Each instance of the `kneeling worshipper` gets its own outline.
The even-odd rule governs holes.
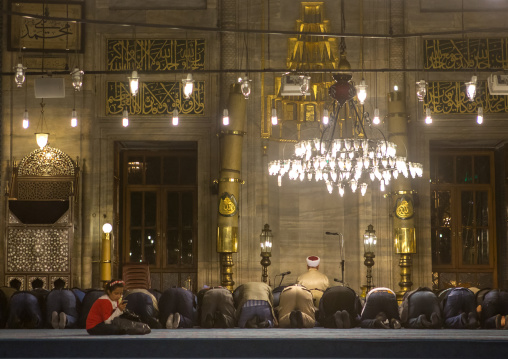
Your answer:
[[[152,329],[161,329],[162,326],[158,319],[159,317],[159,309],[157,300],[153,294],[149,291],[145,289],[131,289],[125,292],[124,297],[127,302],[127,309],[139,316],[141,321],[146,324]]]
[[[52,324],[51,325],[53,329],[75,328],[79,317],[77,305],[78,301],[73,291],[64,288],[65,286],[65,281],[59,278],[54,281],[54,289],[48,293],[46,300],[46,308],[47,322]]]
[[[486,329],[508,329],[508,291],[498,289],[494,289],[489,291],[484,295],[482,304],[481,305],[481,319],[482,327]]]
[[[440,307],[441,305],[444,321],[444,327],[452,329],[474,329],[478,327],[478,324],[476,308],[476,300],[475,295],[469,288],[457,287],[455,288],[451,288],[447,290],[440,295],[441,300]]]
[[[402,325],[407,328],[418,329],[436,329],[441,328],[442,324],[441,310],[438,297],[427,287],[420,287],[415,290],[405,293],[403,299],[402,303],[399,309],[401,321]]]
[[[236,318],[238,323],[238,327],[243,328],[271,328],[275,326],[275,317],[273,309],[273,297],[271,287],[262,282],[248,282],[236,288],[233,294],[236,310]]]
[[[7,327],[10,329],[42,329],[44,326],[43,316],[39,301],[35,295],[28,291],[20,291],[13,294],[9,300],[8,311],[9,313],[7,323]]]
[[[166,329],[191,328],[196,324],[197,314],[197,299],[193,292],[181,287],[176,287],[165,290],[159,300],[160,321]]]
[[[331,328],[346,329],[358,326],[360,322],[360,315],[362,307],[360,299],[354,290],[348,287],[339,286],[335,286],[329,288],[324,292],[319,304],[319,323],[327,328]]]
[[[398,305],[395,293],[390,289],[382,287],[372,289],[367,295],[361,316],[361,328],[396,329],[400,329],[401,327],[400,319],[398,309]]]
[[[327,276],[319,271],[320,258],[316,256],[310,256],[306,258],[307,266],[307,272],[298,276],[297,283],[305,287],[310,290],[313,296],[314,306],[319,309],[319,302],[322,296],[324,291],[329,287],[329,280]]]
[[[206,328],[233,328],[236,324],[234,303],[232,293],[227,288],[219,287],[210,287],[212,288],[202,289],[198,295],[198,304],[200,304],[200,319],[201,327]],[[199,299],[200,295],[202,299]]]
[[[316,309],[314,305],[312,293],[306,288],[297,284],[285,288],[281,293],[279,307],[277,307],[279,327],[284,328],[313,328],[315,325],[315,313]]]

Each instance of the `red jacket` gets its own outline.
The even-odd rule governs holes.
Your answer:
[[[111,324],[111,321],[116,317],[123,313],[118,309],[118,304],[116,301],[112,301],[107,294],[105,294],[96,300],[90,310],[87,317],[86,326],[86,330],[91,329],[102,322],[106,322],[106,324]]]

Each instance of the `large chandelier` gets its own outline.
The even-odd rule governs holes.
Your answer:
[[[296,143],[294,147],[294,154],[288,159],[276,160],[269,162],[269,175],[278,176],[279,187],[282,185],[282,179],[287,177],[291,180],[324,182],[330,194],[336,187],[342,197],[348,187],[353,193],[359,189],[362,195],[366,193],[368,186],[376,183],[382,192],[392,179],[397,179],[400,173],[403,177],[422,177],[422,167],[420,163],[408,162],[406,157],[397,155],[396,144],[387,140],[380,130],[382,138],[378,139],[368,138],[364,127],[372,125],[368,113],[363,111],[363,106],[359,105],[357,94],[351,73],[347,71],[350,67],[343,51],[339,65],[339,72],[333,75],[335,83],[329,87],[328,92],[333,101],[332,112],[328,126],[321,122],[321,137],[302,140]],[[348,106],[353,129],[353,137],[335,138],[335,130],[338,124],[339,112]]]

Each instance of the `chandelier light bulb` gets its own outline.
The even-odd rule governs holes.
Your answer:
[[[480,126],[483,122],[483,107],[479,107],[478,110],[477,118],[477,122]]]
[[[229,120],[228,109],[224,109],[223,112],[223,116],[222,121],[224,126],[228,126],[229,124]]]
[[[191,96],[193,92],[194,85],[194,81],[192,76],[193,75],[189,73],[185,79],[182,79],[182,83],[184,87],[183,92],[185,99],[189,99]]]
[[[246,73],[244,77],[240,79],[241,87],[241,91],[245,98],[248,99],[251,92],[251,88],[250,84],[251,80],[248,77]]]
[[[474,101],[476,93],[477,80],[477,76],[473,75],[470,82],[466,83],[467,91],[467,95],[470,101]]]
[[[25,73],[26,67],[22,67],[24,66],[20,63],[19,62],[15,68],[14,67],[15,73],[15,82],[17,86],[18,87],[22,87],[24,82],[25,82]]]
[[[172,124],[173,126],[177,126],[179,123],[179,113],[177,109],[175,109],[173,110],[172,119]]]
[[[28,111],[25,109],[23,117],[23,128],[26,129],[29,127],[29,118]]]
[[[329,113],[327,109],[324,109],[323,112],[322,124],[324,125],[328,125],[329,121]]]
[[[132,71],[131,77],[128,77],[129,81],[130,89],[132,96],[136,96],[137,92],[138,94],[139,86],[139,77],[137,71],[133,70],[135,71]]]
[[[433,121],[431,116],[431,112],[429,107],[428,106],[426,110],[426,114],[425,123],[428,124],[432,124]]]
[[[82,71],[78,68],[74,68],[71,73],[72,85],[74,87],[75,91],[80,91],[82,87],[84,71]]]
[[[273,126],[277,125],[278,124],[278,120],[276,108],[272,108],[271,113],[271,122]]]
[[[380,109],[376,108],[374,110],[374,116],[372,122],[375,125],[379,125],[381,122],[379,115],[379,110]]]
[[[122,113],[123,118],[122,119],[122,123],[123,127],[128,127],[129,123],[128,115],[128,111],[127,110],[123,110],[123,115]]]
[[[362,79],[359,85],[356,86],[357,91],[357,95],[359,103],[363,105],[366,99],[367,95],[367,87],[366,83],[364,79]]]
[[[77,127],[78,121],[77,117],[77,113],[75,109],[72,110],[71,119],[71,127]]]
[[[418,82],[416,82],[417,88],[417,96],[419,101],[422,102],[423,102],[426,95],[427,88],[427,84],[425,80],[421,80]]]
[[[394,85],[394,92],[397,92],[398,90],[398,86],[396,85]]]

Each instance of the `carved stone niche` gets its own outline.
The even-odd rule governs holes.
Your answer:
[[[78,197],[76,191],[79,175],[79,168],[68,155],[57,149],[46,146],[42,149],[38,149],[23,158],[18,165],[14,164],[12,171],[12,182],[7,188],[8,208],[7,212],[5,278],[19,277],[26,278],[26,288],[31,284],[27,282],[30,278],[40,277],[49,278],[72,278],[71,271],[71,250],[73,241],[75,216],[75,201]],[[48,287],[52,288],[53,283],[47,283]],[[67,283],[69,287],[73,284]]]

